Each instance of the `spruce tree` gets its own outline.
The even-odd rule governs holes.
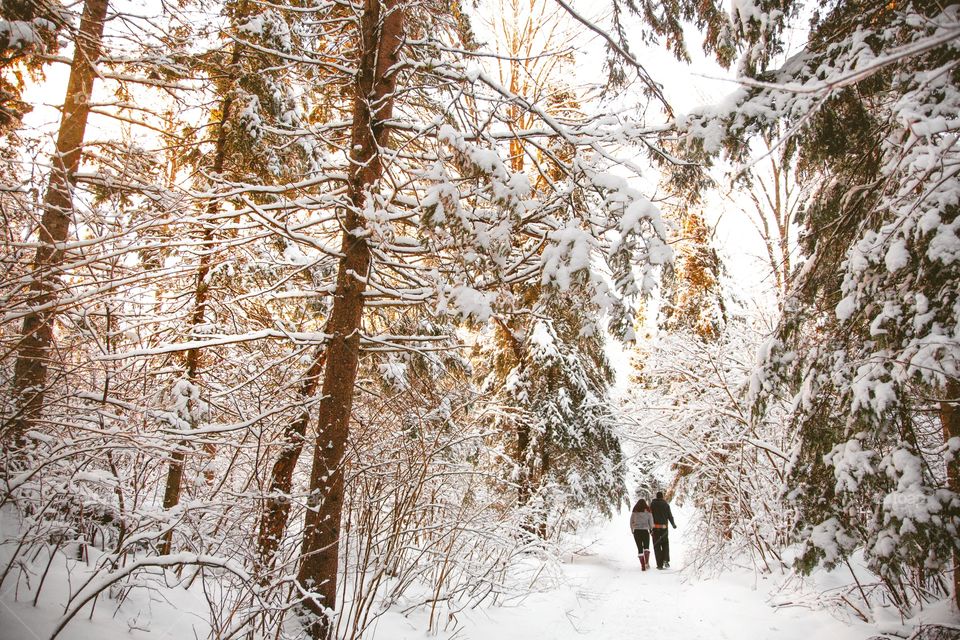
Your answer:
[[[954,143],[960,98],[956,43],[959,30],[955,8],[927,2],[874,3],[851,0],[815,9],[807,45],[784,60],[783,24],[800,10],[802,2],[757,2],[733,16],[731,31],[740,38],[742,88],[720,107],[703,109],[684,120],[688,149],[706,159],[722,152],[739,162],[750,158],[749,139],[775,139],[771,151],[796,162],[798,176],[813,193],[799,220],[807,262],[794,280],[778,335],[762,352],[763,364],[752,385],[760,417],[771,395],[785,390],[795,396],[791,422],[799,435],[788,482],[788,502],[797,510],[796,535],[805,545],[799,564],[804,570],[843,563],[860,548],[894,600],[906,612],[920,595],[945,591],[943,576],[959,552],[960,509],[954,459],[958,441],[954,426],[960,345],[958,333],[957,203],[959,159]]]

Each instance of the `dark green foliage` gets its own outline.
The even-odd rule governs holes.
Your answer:
[[[790,424],[798,439],[784,493],[799,516],[794,530],[804,546],[798,565],[804,570],[843,563],[854,550],[861,549],[892,600],[904,610],[947,589],[941,576],[958,550],[960,510],[956,473],[946,471],[958,438],[938,420],[956,406],[960,355],[960,241],[957,230],[960,159],[955,143],[960,102],[960,53],[955,45],[956,8],[932,2],[835,1],[815,8],[805,49],[786,53],[783,29],[804,3],[789,1],[741,3],[748,15],[733,14],[743,87],[718,107],[706,108],[680,123],[686,135],[677,154],[709,165],[721,153],[736,164],[752,161],[751,140],[764,139],[783,166],[794,166],[810,196],[798,216],[805,262],[794,280],[777,334],[765,348],[753,385],[755,420],[761,420],[780,397],[792,398]],[[677,173],[676,186],[698,187],[690,169]],[[648,18],[654,31],[671,28],[659,15]]]
[[[798,395],[792,419],[800,438],[789,480],[789,498],[798,510],[797,534],[805,546],[798,565],[807,572],[819,564],[834,566],[860,547],[897,605],[908,612],[920,588],[924,599],[945,589],[944,582],[928,582],[956,553],[960,500],[949,484],[944,464],[946,439],[930,397],[942,396],[949,380],[959,375],[952,363],[959,348],[956,327],[958,275],[956,260],[936,247],[949,246],[952,221],[956,219],[957,153],[942,144],[941,133],[913,129],[912,114],[934,111],[957,113],[956,52],[940,45],[878,70],[847,86],[838,86],[845,71],[929,34],[907,28],[922,16],[936,19],[938,9],[919,3],[888,4],[845,2],[817,14],[801,73],[791,81],[824,85],[823,105],[809,107],[798,97],[787,101],[808,109],[793,143],[801,176],[816,187],[801,219],[803,247],[809,257],[778,335],[782,348],[797,354],[787,364],[768,357],[765,372],[783,376],[780,383]],[[750,100],[768,99],[774,90],[755,90]],[[802,115],[785,109],[779,116]],[[938,157],[932,169],[926,157]]]
[[[27,79],[42,80],[42,60],[37,54],[55,54],[59,48],[58,35],[70,21],[70,17],[57,0],[3,0],[0,4],[0,134],[16,127],[24,115],[32,108],[20,99]]]
[[[547,500],[543,526],[570,508],[597,509],[608,515],[619,506],[625,494],[623,456],[608,391],[613,382],[613,372],[604,354],[602,333],[583,329],[581,313],[586,305],[575,293],[553,290],[546,296],[547,304],[532,318],[517,318],[508,328],[504,323],[483,347],[478,373],[485,377],[485,386],[494,388],[502,408],[496,420],[504,431],[515,461],[520,503]]]

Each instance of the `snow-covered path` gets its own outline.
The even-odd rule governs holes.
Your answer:
[[[759,639],[809,640],[813,639],[860,640],[871,635],[871,629],[864,625],[839,620],[826,611],[812,611],[806,608],[773,608],[765,601],[774,582],[761,579],[755,587],[753,575],[727,575],[718,580],[700,581],[677,569],[685,565],[682,529],[671,530],[672,570],[642,572],[631,535],[627,529],[628,516],[623,514],[620,528],[617,520],[596,533],[597,539],[586,555],[574,555],[563,565],[568,584],[559,589],[530,596],[518,605],[470,614],[456,638],[511,640],[552,640],[569,638],[616,639],[655,637],[661,640],[738,640]]]
[[[679,640],[861,640],[875,634],[876,629],[849,619],[842,620],[826,612],[797,607],[774,609],[767,602],[777,579],[757,579],[751,573],[727,574],[716,580],[698,580],[685,571],[684,519],[682,511],[677,516],[679,529],[671,531],[672,570],[642,572],[628,527],[629,515],[625,513],[597,529],[579,554],[571,554],[562,565],[563,576],[559,586],[554,579],[543,579],[539,591],[512,605],[458,612],[456,623],[436,635],[428,635],[425,614],[419,609],[409,617],[390,611],[377,620],[367,637],[375,640],[569,640],[585,638],[600,640],[642,639]],[[206,635],[205,604],[200,594],[174,589],[158,594],[132,595],[118,616],[108,607],[99,607],[95,619],[79,616],[60,637],[64,640],[185,640]],[[12,603],[12,593],[0,593],[0,640],[38,640],[49,637],[66,597],[66,578],[51,580],[39,607],[31,606],[29,596]]]

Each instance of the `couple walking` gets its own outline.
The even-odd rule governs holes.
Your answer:
[[[664,500],[663,491],[656,493],[656,497],[648,506],[646,500],[641,498],[635,505],[631,514],[630,523],[638,551],[638,556],[641,562],[642,570],[646,571],[649,567],[650,542],[651,535],[656,563],[658,569],[669,568],[670,564],[668,523],[676,528],[669,504]]]

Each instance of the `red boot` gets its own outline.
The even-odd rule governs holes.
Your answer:
[[[649,568],[649,561],[650,551],[646,549],[643,553],[642,563],[645,570]]]

